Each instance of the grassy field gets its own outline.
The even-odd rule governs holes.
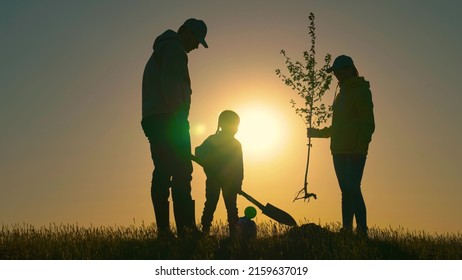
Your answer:
[[[69,259],[113,260],[150,259],[262,259],[270,260],[281,259],[312,259],[331,260],[354,259],[364,260],[409,259],[423,260],[432,259],[462,259],[462,234],[432,235],[422,232],[411,232],[404,229],[387,229],[371,228],[367,238],[339,233],[338,226],[320,226],[313,224],[306,224],[298,227],[290,228],[272,223],[258,224],[258,235],[256,240],[244,241],[232,241],[227,238],[226,226],[222,224],[215,224],[209,237],[193,240],[188,238],[163,240],[157,239],[154,225],[134,225],[126,227],[81,227],[77,225],[51,224],[47,227],[35,228],[27,224],[10,226],[3,225],[0,234],[0,259],[13,259],[17,260],[32,259],[50,259],[54,260]]]

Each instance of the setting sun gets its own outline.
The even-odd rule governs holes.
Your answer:
[[[277,154],[281,149],[284,137],[286,134],[285,126],[276,109],[259,105],[248,105],[237,110],[241,120],[236,138],[242,143],[243,148],[246,158],[262,160],[269,158]]]

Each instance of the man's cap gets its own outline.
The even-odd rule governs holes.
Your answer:
[[[332,73],[331,72],[342,68],[351,67],[355,67],[353,61],[351,57],[344,55],[339,55],[334,61],[332,66],[326,70],[328,74],[329,73]]]
[[[199,42],[206,48],[208,48],[208,46],[205,40],[205,39],[207,32],[207,27],[204,21],[193,18],[189,18],[191,19],[186,20],[183,25],[191,29],[193,33],[196,37]]]
[[[251,206],[248,206],[244,211],[245,218],[246,216],[248,219],[252,219],[256,216],[257,212],[255,208]]]

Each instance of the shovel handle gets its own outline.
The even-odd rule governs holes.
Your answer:
[[[192,154],[190,156],[192,161],[196,162],[196,163],[202,167],[204,167],[203,164],[199,158]]]
[[[264,211],[265,210],[265,206],[259,202],[251,196],[243,191],[242,190],[238,193],[243,196],[248,200],[257,206],[260,210]]]

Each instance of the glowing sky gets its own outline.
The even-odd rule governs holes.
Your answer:
[[[167,29],[176,29],[189,17],[201,18],[208,24],[208,49],[199,48],[188,55],[193,92],[190,118],[193,149],[215,131],[217,115],[223,110],[231,109],[242,115],[242,131],[237,136],[244,148],[245,172],[244,189],[264,204],[268,202],[285,210],[302,223],[309,221],[323,224],[340,222],[340,192],[333,169],[328,140],[314,140],[310,170],[310,190],[320,198],[309,203],[291,201],[303,184],[306,153],[306,138],[304,125],[291,108],[289,100],[297,96],[274,73],[276,68],[284,69],[284,61],[279,51],[284,48],[290,57],[301,61],[303,51],[309,48],[307,29],[309,11],[316,14],[318,62],[328,53],[334,55],[347,54],[353,58],[361,75],[370,81],[375,109],[376,126],[363,179],[363,193],[367,204],[369,226],[397,227],[434,232],[456,232],[462,230],[462,168],[461,96],[459,87],[462,41],[460,34],[462,4],[458,1],[180,1],[0,1],[0,224],[26,223],[44,225],[54,222],[102,225],[123,225],[154,221],[149,192],[152,167],[148,144],[141,130],[141,77],[155,37]],[[196,202],[196,219],[200,217],[204,200],[204,173],[195,165],[192,194]],[[224,205],[220,199],[215,219],[225,219]],[[241,216],[249,202],[239,197],[238,204]],[[256,136],[264,138],[268,145],[254,146]],[[259,211],[257,220],[267,220]]]

